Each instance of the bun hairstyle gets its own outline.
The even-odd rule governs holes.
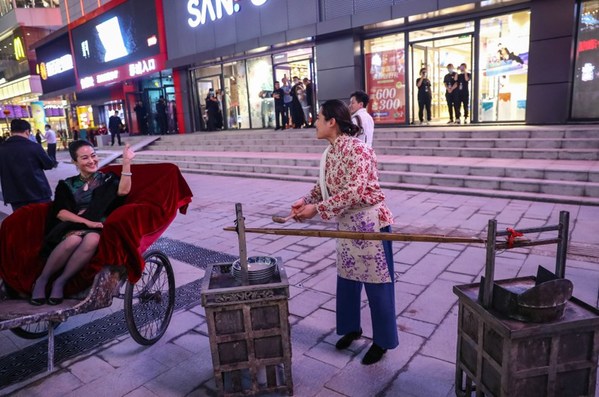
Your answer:
[[[73,161],[77,161],[77,152],[80,148],[85,146],[89,146],[93,148],[93,145],[89,142],[85,140],[78,140],[71,142],[68,147],[69,153]]]
[[[351,119],[351,115],[349,109],[345,103],[339,100],[330,100],[325,102],[321,106],[321,111],[325,119],[326,120],[335,119],[341,133],[350,136],[356,136],[361,129],[353,123]]]

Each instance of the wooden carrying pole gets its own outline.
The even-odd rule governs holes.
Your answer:
[[[384,240],[397,241],[432,242],[455,243],[486,243],[485,239],[473,237],[456,237],[436,235],[378,232],[363,232],[324,230],[292,229],[268,228],[245,228],[245,233],[253,233],[292,236],[332,238],[336,238],[362,240]],[[237,231],[236,227],[225,227],[224,231]]]

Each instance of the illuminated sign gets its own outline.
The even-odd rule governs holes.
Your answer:
[[[128,0],[81,24],[72,28],[71,33],[74,60],[79,77],[95,76],[99,73],[120,69],[120,78],[126,77],[128,73],[128,64],[152,57],[156,57],[161,53],[157,19],[157,12],[155,2],[146,0]],[[127,66],[127,70],[121,70],[122,66]]]
[[[155,72],[164,68],[165,60],[165,56],[161,54],[159,56],[148,58],[117,67],[107,71],[80,78],[79,85],[82,90],[109,84],[124,80],[130,78],[138,77]]]
[[[81,79],[80,80],[80,85],[82,89],[86,89],[95,86],[94,77],[86,77]]]
[[[40,76],[43,80],[47,80],[49,78],[62,73],[73,69],[73,60],[71,54],[66,54],[59,58],[46,62],[42,62],[37,65],[37,71]]]
[[[119,75],[119,71],[117,70],[114,70],[99,74],[96,77],[96,82],[99,84],[110,82],[118,79]]]
[[[40,75],[42,87],[44,93],[49,93],[66,89],[73,89],[77,84],[74,67],[74,60],[71,54],[71,47],[68,33],[65,32],[52,40],[35,48],[37,63],[36,68],[36,72]]]
[[[187,21],[190,27],[194,28],[207,22],[207,19],[214,21],[221,19],[226,15],[230,16],[240,11],[241,9],[239,2],[232,0],[188,0],[187,5],[187,10],[190,16]],[[263,5],[269,0],[250,0],[253,5],[258,7]]]
[[[20,60],[25,59],[26,57],[23,44],[21,37],[15,37],[13,41],[15,57],[17,61]]]
[[[135,63],[129,64],[129,76],[132,77],[139,76],[152,71],[156,71],[156,61],[152,57],[152,59],[140,61]]]

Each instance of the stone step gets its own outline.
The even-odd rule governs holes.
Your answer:
[[[481,176],[492,177],[523,178],[586,182],[599,182],[599,164],[585,162],[567,161],[558,162],[554,165],[548,166],[545,162],[532,160],[513,163],[494,159],[479,160],[452,158],[418,157],[396,158],[390,156],[378,156],[378,171],[390,171],[433,174]],[[227,153],[189,152],[163,152],[145,151],[137,154],[137,159],[148,158],[153,161],[182,162],[249,164],[277,167],[299,167],[318,168],[321,154],[287,154],[281,155],[274,153],[258,153],[246,152],[233,156]]]
[[[378,172],[380,181],[399,185],[404,184],[445,186],[456,188],[467,188],[523,192],[586,197],[599,197],[599,182],[590,182],[550,179],[541,179],[530,177],[519,177],[476,175],[470,175],[443,173],[386,170],[382,169]],[[219,171],[249,173],[301,176],[317,178],[319,170],[317,162],[310,166],[305,166],[262,164],[258,162],[211,162],[181,159],[152,158],[148,156],[138,157],[135,162],[158,162],[167,161],[175,163],[182,169],[188,170],[192,169],[204,171],[208,173],[213,170]]]
[[[375,150],[378,155],[411,156],[471,157],[488,158],[531,159],[564,160],[599,160],[599,149],[569,148],[565,149],[513,148],[489,148],[467,147],[420,147],[380,146],[375,143]],[[253,146],[236,144],[214,145],[199,145],[171,146],[162,144],[150,146],[152,150],[163,151],[177,151],[184,150],[188,151],[243,152],[250,150],[258,152],[299,153],[321,153],[326,148],[326,143],[291,146],[269,142],[262,145]]]
[[[443,138],[494,139],[599,139],[599,127],[595,126],[582,127],[564,126],[535,127],[529,126],[504,126],[500,127],[472,126],[453,126],[449,127],[429,127],[375,128],[375,139],[419,139],[424,138],[439,139]],[[214,132],[197,132],[189,134],[175,135],[162,135],[162,140],[168,142],[184,141],[188,142],[207,141],[222,139],[228,139],[233,136],[237,139],[309,138],[314,140],[315,134],[315,129],[301,129],[297,130],[274,131],[270,130],[233,130]]]
[[[423,138],[419,139],[389,138],[382,139],[378,138],[375,142],[375,148],[390,147],[418,147],[427,148],[431,147],[448,148],[493,148],[516,149],[599,149],[599,139],[588,139],[584,138],[576,139],[524,139],[520,138],[514,139],[463,139],[445,138],[439,139]],[[247,139],[239,140],[223,139],[200,142],[188,141],[158,142],[152,146],[155,150],[184,150],[188,147],[193,147],[199,149],[205,147],[214,147],[223,148],[232,146],[253,147],[261,147],[267,145],[271,145],[289,147],[304,146],[313,144],[320,147],[326,145],[309,142],[314,138],[292,138],[286,139],[278,138],[270,139]]]
[[[378,176],[382,186],[391,189],[405,189],[443,192],[457,194],[468,194],[519,199],[534,200],[591,205],[599,205],[599,183],[593,182],[580,182],[519,178],[488,177],[482,176],[454,175],[391,171],[381,171]],[[231,163],[218,163],[186,161],[175,162],[183,172],[263,178],[311,182],[316,182],[318,171],[317,167],[273,166],[257,164]],[[162,162],[163,160],[145,157],[136,159],[136,163],[145,163]]]

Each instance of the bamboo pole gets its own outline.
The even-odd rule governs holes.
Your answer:
[[[245,228],[245,233],[252,233],[278,235],[330,238],[337,238],[361,240],[379,240],[402,241],[434,242],[451,243],[486,243],[485,239],[474,237],[457,237],[438,235],[415,234],[403,233],[371,232],[359,232],[347,231],[325,230],[291,229],[269,228]],[[226,227],[222,230],[229,231],[236,231],[236,227]]]

